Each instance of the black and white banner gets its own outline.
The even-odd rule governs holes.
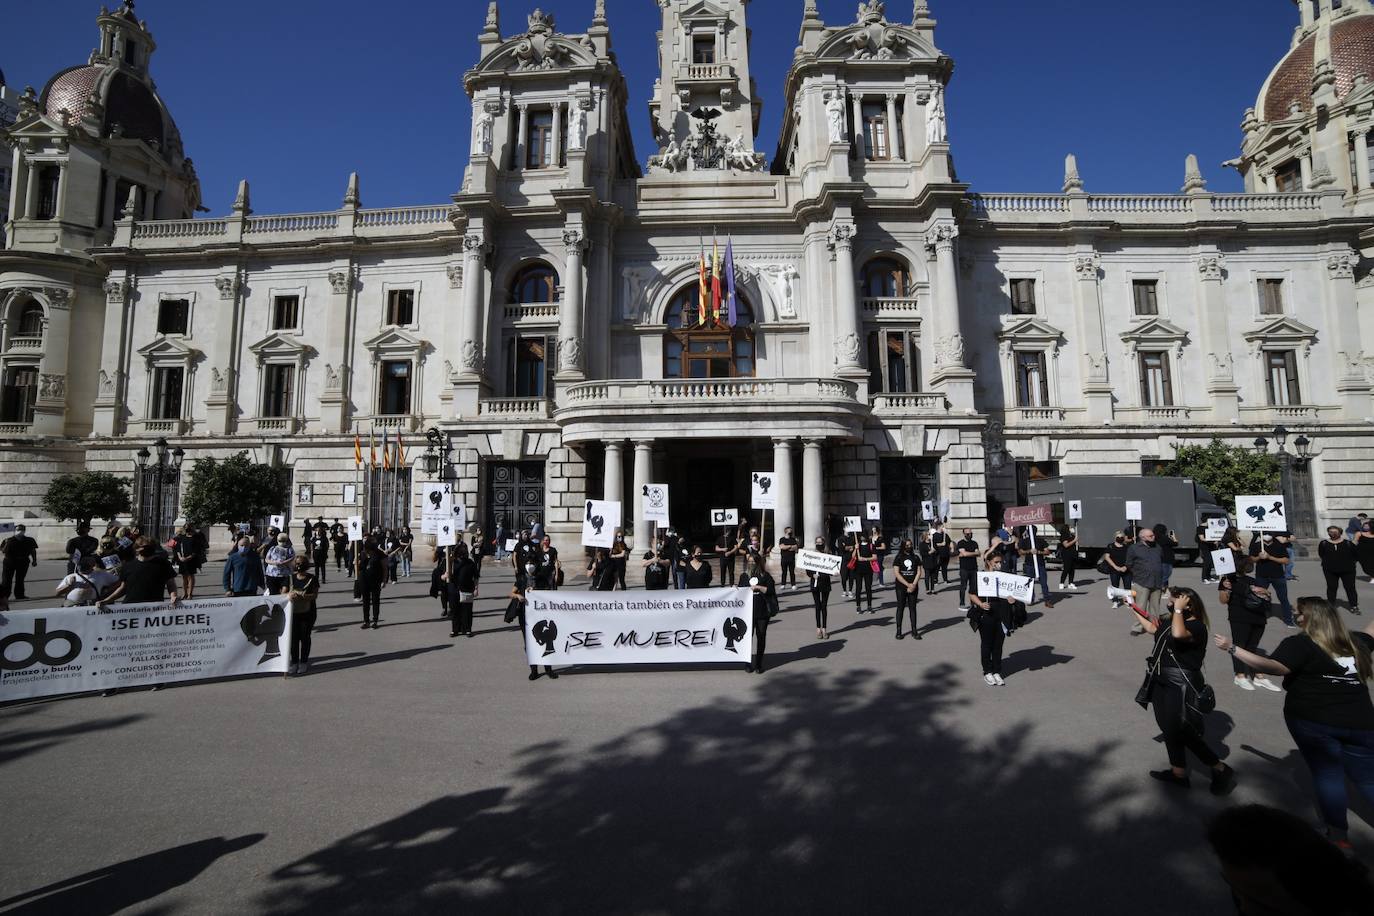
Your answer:
[[[613,592],[552,590],[528,591],[526,644],[528,663],[541,665],[654,664],[748,662],[751,654],[752,594],[748,588],[691,589],[678,592]]]
[[[174,608],[166,603],[54,608],[0,613],[0,702],[41,696],[223,677],[286,672],[289,652],[291,606],[284,596],[190,600]]]

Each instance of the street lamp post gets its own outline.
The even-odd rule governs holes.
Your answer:
[[[169,521],[166,517],[164,502],[164,491],[175,492],[172,488],[179,484],[179,473],[185,454],[184,450],[179,447],[169,450],[167,440],[160,437],[154,444],[154,452],[150,452],[146,446],[140,448],[134,455],[138,470],[138,488],[139,524],[143,532],[159,542],[164,541]],[[151,505],[147,499],[150,481],[152,486],[152,498]]]
[[[427,446],[424,456],[426,474],[431,478],[444,482],[451,482],[457,478],[453,472],[451,456],[453,449],[452,432],[444,433],[434,426],[426,431]]]
[[[1295,467],[1304,467],[1310,460],[1311,439],[1300,433],[1293,442],[1296,452],[1289,452],[1286,448],[1289,432],[1284,426],[1278,426],[1271,432],[1277,449],[1275,454],[1280,470],[1280,488],[1289,517],[1289,526],[1295,535],[1307,537],[1315,536],[1315,522],[1311,517],[1310,499],[1297,493]],[[1253,442],[1256,451],[1262,454],[1267,453],[1269,441],[1261,436]]]

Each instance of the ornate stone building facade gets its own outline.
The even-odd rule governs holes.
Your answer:
[[[616,63],[604,1],[582,32],[567,32],[538,9],[509,30],[492,2],[464,88],[472,102],[472,150],[458,193],[429,207],[365,209],[355,175],[337,211],[256,215],[245,181],[229,215],[195,219],[199,183],[147,72],[153,39],[130,5],[98,17],[101,44],[90,60],[20,99],[8,247],[0,256],[1,471],[10,512],[41,517],[38,499],[52,473],[83,466],[128,472],[131,452],[161,435],[196,457],[245,449],[294,468],[297,517],[355,514],[354,435],[403,436],[414,478],[401,483],[403,514],[421,477],[425,429],[452,435],[449,469],[476,521],[535,519],[573,543],[586,497],[622,498],[631,522],[644,483],[670,483],[674,525],[698,539],[712,536],[709,508],[749,505],[748,472],[774,468],[781,497],[773,524],[810,536],[878,499],[890,530],[912,526],[921,500],[948,501],[952,523],[985,529],[990,512],[1023,499],[1027,478],[1056,472],[1131,473],[1213,435],[1245,445],[1281,424],[1312,439],[1313,457],[1298,468],[1313,519],[1345,519],[1370,496],[1374,317],[1362,254],[1374,244],[1367,134],[1374,125],[1373,9],[1367,0],[1305,2],[1293,47],[1244,119],[1243,194],[1212,194],[1191,157],[1178,195],[1089,194],[1070,156],[1062,194],[976,193],[955,173],[945,92],[953,71],[927,4],[861,3],[855,22],[829,25],[803,0],[798,49],[782,88],[783,123],[775,150],[757,148],[762,96],[750,72],[748,0],[661,0],[660,71],[648,103],[658,149],[636,153],[629,133],[630,90]],[[700,251],[713,230],[731,243],[739,320],[699,319],[696,297]]]

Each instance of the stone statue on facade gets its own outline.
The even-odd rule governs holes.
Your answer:
[[[113,397],[115,392],[115,379],[103,369],[98,371],[98,396],[103,399]]]
[[[581,372],[583,363],[583,350],[581,338],[570,337],[559,340],[558,364],[561,372]]]
[[[932,92],[926,107],[926,139],[928,144],[943,143],[947,141],[947,129],[943,87],[937,85]]]
[[[472,149],[473,155],[491,155],[493,148],[493,115],[483,108],[478,108],[475,113],[473,129]]]
[[[779,317],[785,319],[793,319],[797,317],[795,301],[795,280],[799,279],[799,275],[795,267],[790,264],[779,264],[766,267],[764,271],[771,280],[778,308]]]
[[[847,142],[846,129],[846,105],[841,93],[836,92],[827,97],[826,104],[827,122],[829,130],[829,139],[831,143],[842,143]]]
[[[661,149],[658,155],[650,157],[648,164],[650,168],[659,168],[671,172],[677,172],[685,170],[688,156],[686,151],[680,146],[676,139],[670,139],[667,145]]]
[[[581,103],[572,107],[569,119],[567,149],[572,150],[584,150],[586,145],[588,111]]]
[[[727,166],[743,171],[756,171],[762,168],[765,158],[763,154],[753,151],[743,138],[742,133],[738,135],[726,145],[725,158]]]

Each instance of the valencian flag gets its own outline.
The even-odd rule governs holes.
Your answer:
[[[703,245],[701,249],[699,260],[699,281],[698,324],[705,324],[707,313],[708,287],[706,259]]]
[[[728,238],[723,267],[725,284],[726,312],[727,312],[726,321],[727,325],[732,328],[736,325],[738,319],[737,304],[737,296],[735,282],[735,273],[733,257],[732,240]]]
[[[396,441],[396,451],[395,466],[399,469],[405,464],[407,451],[403,445],[402,438],[402,433],[398,430]]]
[[[370,427],[369,436],[369,452],[370,456],[369,467],[375,469],[377,465],[375,442],[375,427]]]
[[[713,242],[711,280],[711,289],[712,307],[711,311],[713,322],[720,323],[720,308],[722,300],[722,296],[720,262],[718,245],[715,237],[713,235]]]
[[[391,453],[389,439],[389,430],[384,429],[382,455],[383,469],[391,469]]]
[[[361,467],[363,459],[361,449],[360,434],[355,432],[355,468]]]

